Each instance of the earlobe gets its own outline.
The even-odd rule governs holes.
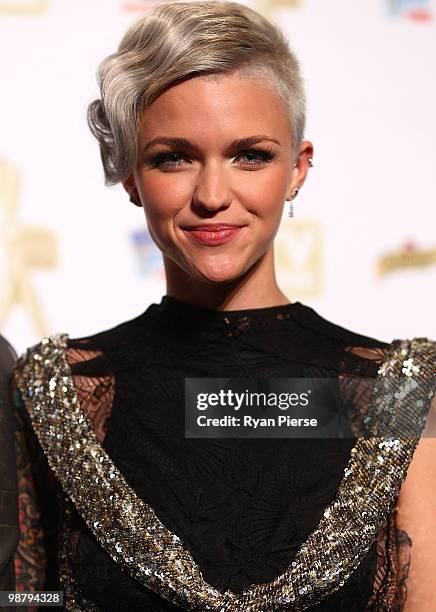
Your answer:
[[[295,179],[293,178],[288,190],[285,201],[291,201],[295,195],[294,196],[295,188]],[[298,178],[299,169],[298,168],[298,159],[293,165],[292,173],[295,178]]]
[[[132,203],[139,207],[142,207],[142,205],[140,201],[138,199],[131,195],[129,199],[131,203]]]
[[[134,177],[132,172],[128,177],[128,178],[122,181],[123,186],[126,191],[130,195],[135,191],[136,187]]]
[[[129,201],[139,207],[143,207],[137,191],[135,184],[133,173],[124,181],[122,181],[123,186],[129,196]]]

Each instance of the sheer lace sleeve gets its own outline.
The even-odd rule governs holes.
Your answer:
[[[407,593],[406,584],[410,563],[410,553],[412,542],[407,532],[401,529],[398,524],[398,509],[396,504],[378,534],[376,540],[377,557],[371,597],[368,602],[367,611],[400,612],[403,608]],[[339,376],[341,392],[351,432],[357,438],[364,422],[367,417],[372,398],[375,375],[384,359],[385,353],[384,349],[378,347],[374,348],[368,347],[350,346],[345,349],[346,357],[342,366],[342,372]],[[352,367],[347,367],[347,358],[353,361]]]

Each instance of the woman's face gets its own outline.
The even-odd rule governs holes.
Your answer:
[[[140,127],[138,165],[130,178],[123,184],[129,193],[140,199],[145,212],[149,232],[159,249],[191,277],[208,282],[232,282],[247,272],[271,246],[280,224],[284,202],[304,181],[312,149],[309,142],[303,143],[297,168],[293,167],[292,136],[288,126],[288,117],[281,99],[260,80],[240,76],[236,73],[215,78],[195,77],[175,85],[160,95],[144,113]],[[218,223],[236,225],[240,228],[232,232],[191,231],[193,226]]]

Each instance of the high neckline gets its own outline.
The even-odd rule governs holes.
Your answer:
[[[151,317],[153,330],[158,332],[162,337],[169,338],[173,344],[181,340],[185,351],[187,345],[192,346],[197,343],[209,343],[221,338],[231,339],[243,336],[245,340],[251,338],[269,336],[270,331],[278,327],[282,329],[286,321],[295,326],[304,325],[306,320],[311,318],[312,309],[298,301],[281,305],[233,310],[220,310],[203,307],[169,295],[164,294],[159,303],[152,303],[144,314],[147,318]]]
[[[197,305],[175,297],[167,294],[162,296],[160,304],[157,305],[161,311],[170,314],[188,314],[203,316],[218,320],[223,320],[227,318],[239,318],[244,316],[253,317],[262,317],[275,316],[280,313],[298,310],[305,307],[301,302],[297,301],[290,303],[265,307],[261,307],[233,310],[221,310],[213,309]]]

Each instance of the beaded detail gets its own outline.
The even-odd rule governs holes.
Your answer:
[[[426,338],[393,341],[386,351],[384,360],[379,369],[364,432],[354,446],[334,501],[326,507],[318,525],[303,544],[286,570],[271,582],[252,585],[239,593],[218,590],[205,581],[200,569],[180,538],[162,523],[149,505],[137,496],[98,441],[90,421],[80,406],[66,355],[68,336],[64,334],[45,338],[18,360],[15,372],[16,380],[40,443],[66,495],[66,503],[73,503],[101,545],[113,559],[142,584],[169,601],[187,610],[260,612],[304,610],[318,603],[343,585],[367,553],[395,502],[425,423],[435,386],[436,343]],[[89,602],[81,602],[72,585],[73,579],[64,561],[60,579],[65,589],[67,610],[97,609]],[[381,435],[387,426],[391,435]]]

